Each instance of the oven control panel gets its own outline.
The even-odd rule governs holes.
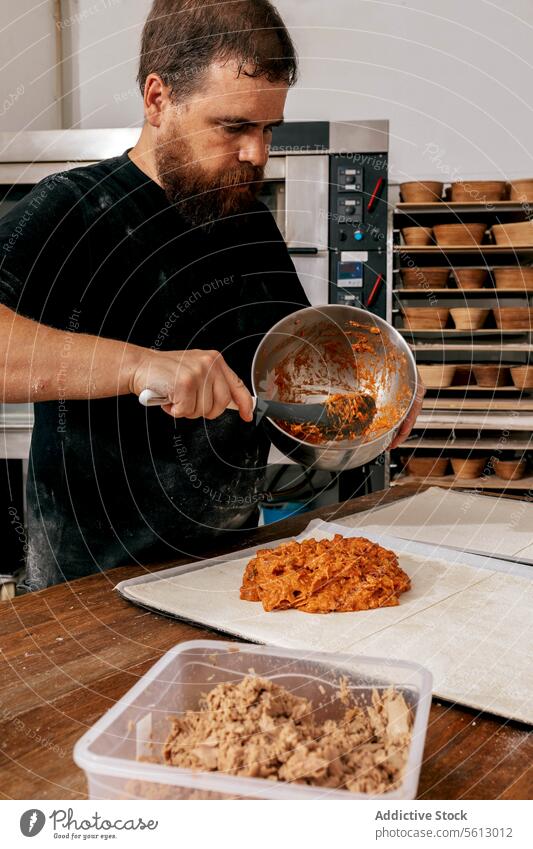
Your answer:
[[[384,318],[387,313],[387,290],[388,156],[384,153],[369,153],[365,154],[335,154],[330,157],[330,183],[329,238],[331,257],[331,275],[330,302],[365,308]]]
[[[381,317],[385,318],[387,313],[387,298],[386,283],[387,261],[386,252],[352,251],[343,251],[332,254],[332,280],[330,292],[330,303],[349,305],[370,310]]]
[[[363,180],[363,167],[357,167],[339,166],[337,170],[337,185],[345,191],[356,192],[362,192]]]
[[[330,157],[330,179],[331,191],[330,214],[330,243],[332,247],[347,250],[357,248],[371,250],[386,249],[387,232],[388,170],[388,155],[373,153],[371,154],[335,154]]]

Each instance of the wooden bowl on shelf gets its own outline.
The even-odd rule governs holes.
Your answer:
[[[404,203],[428,203],[441,202],[444,184],[437,181],[412,181],[401,183],[400,187],[401,198]]]
[[[473,366],[473,371],[478,386],[486,388],[492,388],[511,385],[510,367],[506,365],[496,364],[479,364]]]
[[[453,275],[456,281],[458,288],[465,289],[478,289],[484,286],[488,278],[488,272],[486,269],[468,268],[453,268]]]
[[[511,368],[511,375],[514,385],[518,388],[524,390],[529,389],[533,389],[533,366],[529,366],[516,366]]]
[[[447,322],[449,314],[449,309],[439,308],[428,308],[404,307],[403,310],[405,326],[409,329],[443,329]]]
[[[496,288],[500,290],[513,289],[523,289],[527,291],[533,291],[533,268],[526,266],[508,266],[508,267],[493,268]]]
[[[487,225],[479,223],[459,223],[457,224],[444,224],[434,226],[433,231],[437,244],[441,246],[454,247],[459,246],[470,247],[482,244]]]
[[[417,477],[442,477],[446,475],[448,471],[449,463],[448,457],[444,457],[439,455],[435,456],[420,456],[412,455],[406,458],[401,458],[409,475]]]
[[[510,481],[523,479],[525,477],[527,466],[527,461],[522,458],[519,460],[502,460],[495,457],[492,463],[496,476],[499,478]]]
[[[452,467],[456,478],[472,480],[480,477],[482,474],[488,459],[487,457],[470,457],[466,458],[462,457],[452,457],[451,460]]]
[[[456,329],[461,330],[476,330],[481,328],[485,322],[490,311],[489,309],[467,307],[465,308],[452,308],[450,312],[455,325]]]
[[[456,369],[454,378],[452,382],[452,386],[463,387],[469,387],[474,382],[472,373],[470,365],[457,364],[454,369]]]
[[[515,180],[510,183],[510,188],[509,195],[510,199],[522,203],[526,203],[533,202],[533,179],[523,179],[519,180]]]
[[[400,271],[404,288],[409,289],[424,289],[429,290],[439,288],[446,288],[450,272],[448,267],[443,268],[437,267],[414,267],[412,268],[402,268]]]
[[[502,330],[511,330],[515,329],[528,330],[533,330],[533,309],[529,307],[500,307],[493,309],[497,327]]]
[[[427,389],[438,389],[450,387],[455,375],[456,369],[455,365],[448,365],[440,364],[419,364],[418,369],[421,378],[424,384]]]
[[[404,241],[407,246],[416,247],[428,246],[432,242],[433,236],[433,232],[432,228],[417,226],[412,227],[407,227],[402,229],[401,231]]]
[[[495,181],[484,180],[480,181],[461,181],[453,183],[451,187],[451,202],[472,203],[488,203],[504,199],[507,191],[507,185],[505,181]]]
[[[491,231],[497,246],[505,247],[526,247],[533,246],[533,221],[527,221],[523,222],[509,223],[504,224],[494,225]]]

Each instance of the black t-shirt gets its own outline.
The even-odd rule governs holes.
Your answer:
[[[46,178],[0,221],[0,302],[23,315],[66,332],[65,353],[76,333],[88,333],[160,350],[217,349],[249,387],[252,357],[262,337],[277,321],[308,303],[282,237],[268,209],[258,201],[248,213],[219,221],[211,228],[190,229],[166,198],[164,191],[124,155]],[[216,538],[244,527],[260,501],[269,444],[262,429],[242,421],[237,413],[229,411],[215,421],[173,419],[158,408],[144,409],[132,395],[87,401],[58,400],[36,404],[27,492],[29,537],[28,586],[33,589],[121,564],[173,558],[183,552],[207,550]]]

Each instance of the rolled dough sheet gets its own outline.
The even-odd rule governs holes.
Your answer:
[[[532,663],[533,659],[533,618],[531,614],[533,603],[533,581],[521,577],[492,573],[487,579],[441,601],[432,608],[421,611],[413,617],[397,623],[394,630],[373,634],[357,645],[359,653],[415,660],[430,669],[434,677],[434,694],[469,706],[528,723],[533,723]]]
[[[518,552],[517,556],[523,561],[533,563],[533,544],[523,549]]]
[[[345,527],[359,527],[370,533],[388,533],[393,536],[416,541],[451,546],[473,552],[511,557],[517,557],[523,563],[524,558],[533,560],[533,504],[478,495],[474,493],[458,492],[433,487],[428,490],[390,505],[334,521]]]
[[[474,584],[482,583],[492,572],[422,556],[399,552],[400,565],[412,580],[412,589],[401,596],[399,606],[352,613],[310,614],[294,610],[265,612],[260,604],[240,600],[239,591],[248,557],[215,565],[193,572],[127,587],[123,592],[128,598],[146,606],[254,641],[292,648],[307,648],[320,651],[341,652],[349,648],[359,650],[359,644],[368,636],[383,631]],[[326,535],[314,532],[315,538]]]

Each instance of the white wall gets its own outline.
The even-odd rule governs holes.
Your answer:
[[[89,128],[141,126],[143,118],[142,100],[135,81],[138,61],[140,36],[143,22],[151,5],[150,0],[62,0],[64,15],[65,64],[66,122],[69,127]]]
[[[0,0],[0,131],[38,130],[58,128],[61,124],[59,96],[60,92],[58,71],[56,65],[56,29],[54,25],[54,0]]]
[[[303,64],[302,85],[291,101],[290,117],[295,119],[320,118],[335,119],[388,117],[391,122],[393,175],[400,179],[446,173],[483,178],[495,175],[533,175],[533,49],[533,2],[529,0],[376,0],[279,0],[278,7],[283,11],[298,44]],[[432,150],[433,162],[427,152]]]
[[[533,175],[533,69],[533,0],[321,0],[276,0],[293,34],[301,56],[302,72],[300,85],[290,95],[286,116],[291,120],[389,118],[391,122],[392,176],[399,181],[414,176],[477,177]],[[67,119],[68,126],[95,127],[136,126],[142,122],[142,106],[135,81],[141,27],[151,0],[63,0],[63,33],[66,50],[72,52],[72,60],[66,63]],[[31,0],[21,0],[22,5],[32,5]]]

